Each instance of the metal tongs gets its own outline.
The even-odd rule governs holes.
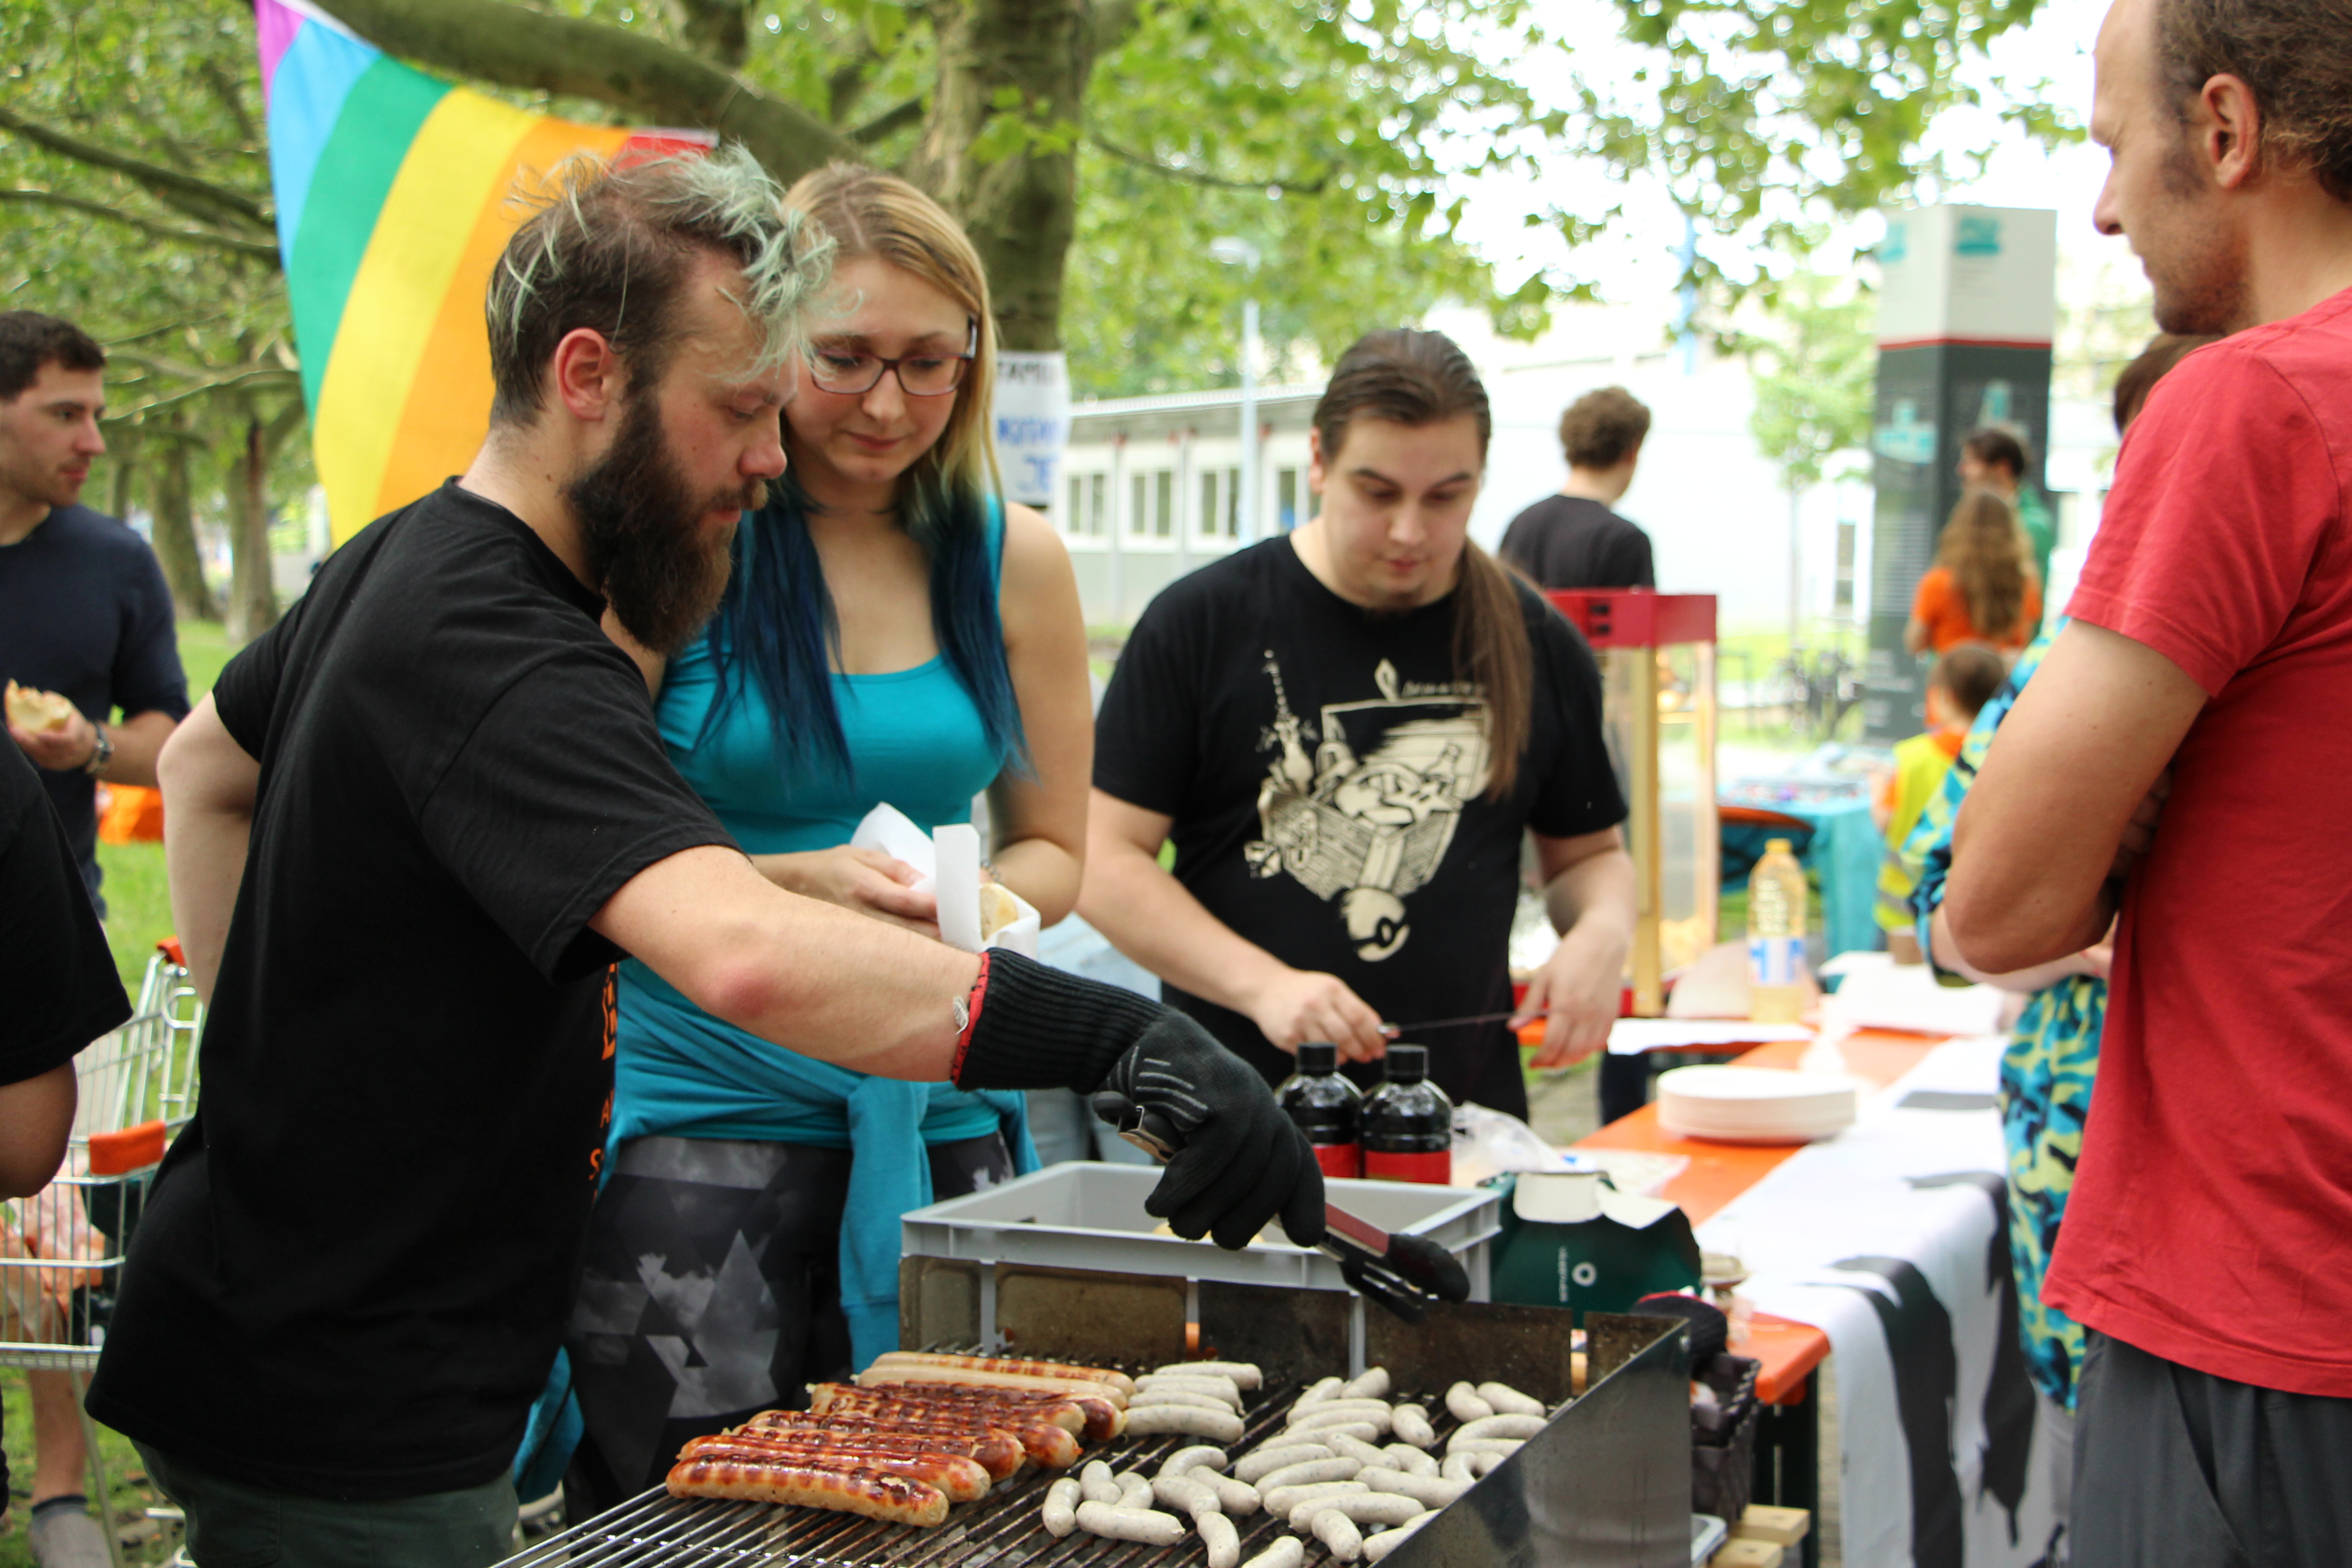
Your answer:
[[[1441,1245],[1428,1237],[1406,1234],[1390,1234],[1327,1200],[1324,1212],[1327,1233],[1317,1247],[1339,1262],[1344,1279],[1355,1290],[1409,1324],[1420,1324],[1432,1302],[1467,1300],[1470,1282],[1462,1263]],[[1144,1110],[1117,1091],[1105,1091],[1091,1098],[1095,1112],[1129,1142],[1163,1164],[1184,1147],[1185,1138],[1160,1113]]]

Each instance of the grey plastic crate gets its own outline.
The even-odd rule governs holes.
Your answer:
[[[1347,1290],[1338,1263],[1322,1252],[1278,1242],[1234,1251],[1156,1232],[1160,1223],[1142,1207],[1160,1173],[1152,1168],[1070,1161],[1001,1185],[910,1212],[902,1219],[902,1255],[1220,1280],[1278,1288]],[[1470,1279],[1473,1301],[1489,1300],[1489,1246],[1501,1226],[1497,1191],[1374,1181],[1336,1180],[1326,1183],[1329,1200],[1385,1231],[1429,1236],[1460,1258]]]

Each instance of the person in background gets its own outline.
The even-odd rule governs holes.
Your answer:
[[[870,809],[893,805],[924,829],[971,820],[975,795],[990,792],[993,877],[1054,922],[1076,901],[1092,735],[1084,627],[1072,571],[1057,535],[1035,510],[1002,502],[988,430],[996,343],[981,258],[948,213],[904,180],[839,164],[800,180],[785,200],[837,241],[832,295],[813,312],[806,369],[782,418],[787,475],[737,531],[730,588],[709,628],[671,660],[641,650],[669,759],[776,885],[936,937],[936,901],[910,867],[849,841]],[[567,1339],[586,1433],[564,1481],[567,1510],[583,1518],[658,1482],[683,1444],[777,1405],[805,1405],[804,1384],[845,1377],[898,1343],[899,1215],[1031,1170],[1019,1097],[871,1077],[769,1045],[697,1006],[642,963],[622,965],[610,1172],[592,1219],[583,1293]],[[690,1366],[657,1352],[678,1335],[694,1347]],[[738,1245],[755,1267],[726,1267]]]
[[[2018,1287],[2021,1342],[2037,1394],[2037,1456],[2050,1467],[2062,1533],[2069,1509],[2075,1405],[2085,1346],[2083,1327],[2044,1297],[2043,1285],[2081,1155],[2106,1005],[2111,947],[2104,941],[2070,958],[2009,974],[1986,974],[1967,967],[1951,942],[1942,909],[1950,868],[1953,822],[2000,728],[2064,624],[2063,618],[2031,645],[1970,729],[1958,755],[1899,849],[1900,872],[1913,886],[1911,942],[1948,984],[1988,983],[2027,997],[2001,1059],[1999,1094],[2006,1145],[2009,1251]],[[2119,437],[2127,431],[2157,382],[2191,351],[2220,339],[2210,334],[2160,334],[2118,375],[2112,410]],[[2060,1542],[2053,1541],[2048,1561],[2063,1562]]]
[[[28,1199],[47,1187],[64,1158],[77,1104],[74,1055],[129,1017],[131,1009],[68,836],[32,763],[14,748],[0,748],[0,1199]],[[27,1542],[37,1563],[108,1568],[107,1546],[79,1490],[83,1440],[69,1373],[45,1372],[32,1387],[37,1468]],[[4,1337],[39,1337],[13,1325],[14,1309],[39,1297],[40,1291],[12,1287],[0,1309]],[[0,1526],[5,1526],[10,1494],[5,1455],[0,1457]],[[65,1186],[44,1201],[80,1201],[75,1189]]]
[[[2011,657],[2023,647],[2042,618],[2041,584],[2026,554],[2011,506],[1989,490],[1973,490],[1961,496],[1939,537],[1937,561],[1919,583],[1904,636],[1906,651],[1942,653],[1962,642],[1988,642]]]
[[[1990,645],[1971,642],[1958,644],[1940,656],[1930,672],[1925,699],[1929,731],[1899,742],[1894,746],[1895,764],[1875,781],[1872,813],[1889,847],[1878,877],[1875,914],[1897,963],[1916,964],[1922,957],[1912,933],[1911,893],[1916,878],[1903,863],[1900,850],[1926,805],[1943,783],[1976,717],[2007,679],[2008,665]]]
[[[2088,1330],[2079,1384],[2073,1533],[2074,1568],[2185,1568],[2352,1562],[2352,1355],[2341,1305],[2352,1296],[2352,939],[2342,902],[2352,851],[2326,827],[2352,815],[2352,732],[2332,720],[2352,677],[2352,0],[2117,0],[2099,33],[2091,132],[2113,159],[2093,216],[2103,233],[2126,235],[2147,271],[2160,329],[2230,335],[2192,353],[2158,384],[2127,435],[2067,623],[2006,718],[1956,822],[1942,921],[1955,956],[1983,973],[2067,962],[2114,931],[2095,1105],[2043,1295]]]
[[[1978,428],[1964,439],[1956,472],[1964,489],[1983,489],[2009,501],[2027,539],[2029,557],[2038,581],[2046,587],[2050,581],[2050,564],[2057,532],[2050,510],[2034,486],[2027,479],[2032,461],[2022,437],[2014,432],[1998,426]],[[2029,632],[2040,630],[2038,617]]]
[[[0,682],[64,698],[56,721],[32,727],[9,715],[8,738],[39,770],[39,781],[64,828],[88,896],[101,921],[106,913],[97,850],[96,790],[100,782],[153,786],[160,748],[189,710],[171,596],[152,552],[127,525],[79,503],[93,462],[106,451],[99,423],[104,402],[102,348],[79,327],[54,317],[18,310],[0,312]],[[99,1527],[83,1513],[80,1479],[88,1458],[71,1377],[61,1371],[27,1372],[38,1458],[33,1492],[35,1552],[42,1563],[102,1564],[109,1560]]]
[[[154,786],[156,755],[189,707],[170,594],[152,550],[129,526],[78,503],[93,463],[106,449],[99,426],[104,401],[102,348],[77,326],[57,318],[19,310],[0,312],[0,681],[65,697],[72,709],[61,723],[34,731],[10,719],[9,737],[42,771],[42,782],[66,828],[92,902],[104,919],[94,801],[100,781]]]
[[[1652,542],[1643,531],[1612,510],[1632,484],[1652,420],[1651,410],[1622,387],[1612,386],[1583,395],[1563,413],[1559,433],[1570,470],[1559,494],[1535,502],[1512,520],[1499,545],[1500,557],[1545,589],[1655,588]]]
[[[1146,610],[1117,665],[1100,710],[1082,916],[1163,983],[1163,994],[1274,1082],[1289,1074],[1300,1042],[1332,1041],[1360,1076],[1385,1048],[1383,1020],[1402,1024],[1513,1011],[1507,944],[1517,899],[1522,837],[1530,830],[1559,950],[1531,982],[1517,1019],[1549,1015],[1537,1067],[1562,1066],[1602,1046],[1616,1015],[1635,914],[1633,868],[1617,828],[1625,812],[1602,738],[1598,667],[1566,620],[1467,538],[1491,430],[1487,397],[1465,355],[1441,333],[1392,329],[1366,334],[1342,355],[1317,409],[1310,437],[1309,486],[1322,507],[1306,526],[1216,562],[1167,587]],[[1525,1116],[1525,1075],[1511,1027],[1499,1021],[1400,1037],[1429,1047],[1431,1077],[1453,1098]]]

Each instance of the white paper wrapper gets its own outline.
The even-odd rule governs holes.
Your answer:
[[[880,850],[921,873],[914,888],[937,894],[941,940],[966,952],[979,952],[983,946],[1003,948],[1034,958],[1043,923],[1038,911],[1007,889],[1018,909],[1019,917],[982,942],[980,906],[980,843],[977,830],[966,824],[950,824],[927,834],[898,809],[885,803],[875,807],[860,823],[850,842],[856,847]]]

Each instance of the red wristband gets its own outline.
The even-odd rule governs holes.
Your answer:
[[[967,998],[967,1015],[957,1037],[956,1049],[950,1070],[950,1079],[960,1081],[972,1037],[983,1009],[992,950],[983,950],[979,955],[979,973]]]

